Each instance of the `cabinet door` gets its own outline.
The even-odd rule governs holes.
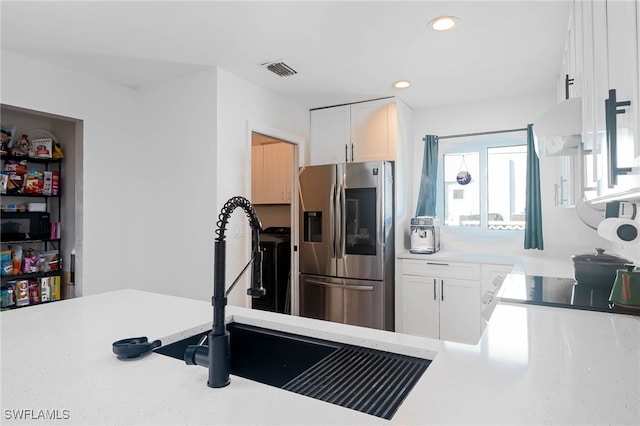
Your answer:
[[[586,185],[593,181],[593,191],[586,193],[588,199],[619,194],[636,189],[640,184],[640,153],[638,129],[639,122],[638,111],[638,44],[637,1],[610,1],[585,1],[583,8],[585,47],[584,66],[585,74],[593,79],[592,87],[584,91],[585,109],[585,149],[592,148],[591,152],[586,151],[593,161],[593,168],[589,169],[589,158],[585,157]],[[617,102],[630,102],[630,105],[617,108],[626,112],[612,114],[616,122],[615,128],[617,133],[616,154],[612,153],[611,147],[607,140],[607,117],[604,100],[610,99],[610,89],[615,89]],[[613,173],[620,168],[631,170],[625,174]],[[591,112],[591,100],[589,96],[592,88],[593,96],[593,112]],[[591,51],[586,48],[587,42],[591,43]]]
[[[395,103],[387,99],[351,104],[351,140],[353,152],[349,153],[351,161],[361,162],[383,160],[394,160],[395,144],[396,134],[395,136],[396,124]]]
[[[315,165],[343,163],[347,161],[347,152],[350,152],[350,105],[326,108],[311,111],[311,117],[309,153],[309,165]]]
[[[270,204],[282,203],[284,199],[283,189],[284,185],[284,173],[282,169],[282,163],[279,154],[279,143],[263,145],[264,149],[264,202]]]
[[[570,78],[573,78],[573,83],[570,87],[569,94],[571,98],[577,97],[581,97],[583,93],[584,76],[583,75],[584,62],[583,53],[583,41],[582,37],[583,29],[583,1],[575,1],[573,5],[573,15],[570,30],[571,59],[569,62],[569,70]]]
[[[559,176],[554,186],[554,203],[556,207],[573,207],[575,198],[575,183],[578,177],[574,176],[574,156],[562,156],[558,158],[558,168],[560,172]]]
[[[583,5],[581,1],[575,1],[572,6],[572,11],[569,29],[567,35],[565,54],[561,76],[561,85],[560,90],[561,100],[578,97],[582,96],[583,76],[582,71],[583,65],[582,26],[582,7]]]
[[[293,147],[287,143],[281,142],[260,145],[252,147],[252,202],[255,204],[291,204],[291,198],[293,175],[292,165],[293,157]]]
[[[601,1],[594,1],[590,3],[592,7],[593,67],[594,91],[594,113],[593,134],[594,176],[599,196],[607,185],[606,178],[606,169],[602,166],[606,165],[606,128],[605,101],[608,96],[607,40],[606,2]]]
[[[437,339],[440,338],[439,324],[439,289],[436,278],[431,277],[408,275],[403,275],[402,286],[402,305],[401,309],[402,327],[401,332],[407,334],[433,338]]]
[[[441,291],[440,298],[440,339],[457,342],[475,344],[480,337],[482,324],[480,309],[480,284],[478,281],[443,278],[437,281]]]
[[[616,176],[611,174],[612,161],[620,168],[630,169],[640,166],[640,145],[638,135],[638,122],[639,118],[638,99],[638,38],[637,34],[636,11],[637,3],[633,1],[613,1],[609,0],[606,4],[608,76],[608,83],[607,88],[616,90],[616,102],[630,102],[630,105],[618,107],[618,111],[624,111],[624,113],[611,114],[615,116],[617,139],[615,160],[612,156],[612,151],[608,152],[609,163],[602,167],[608,172],[606,178],[610,177],[607,189],[614,189],[603,193],[613,192],[618,193],[622,191],[636,187],[640,182],[637,170]]]
[[[597,172],[595,115],[596,115],[595,88],[594,28],[593,21],[593,2],[584,2],[582,5],[582,30],[581,34],[583,53],[583,74],[582,97],[583,154],[582,165],[583,180],[585,188],[585,198],[590,199],[594,198],[598,195],[595,191],[598,179]]]

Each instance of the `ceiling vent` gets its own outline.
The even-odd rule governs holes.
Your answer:
[[[261,65],[266,67],[268,70],[282,77],[290,77],[298,73],[293,69],[283,62],[275,62],[271,63],[266,63]]]

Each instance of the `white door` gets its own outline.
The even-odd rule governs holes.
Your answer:
[[[423,276],[403,275],[402,288],[402,333],[427,337],[438,339],[440,338],[439,325],[439,289],[437,285],[436,278]]]

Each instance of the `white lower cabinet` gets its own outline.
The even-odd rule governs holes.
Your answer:
[[[457,342],[473,344],[477,343],[482,331],[480,270],[480,265],[471,263],[449,262],[429,262],[411,259],[403,259],[403,268],[401,296],[399,309],[401,321],[398,331],[409,334]]]

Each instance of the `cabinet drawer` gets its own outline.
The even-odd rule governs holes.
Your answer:
[[[478,279],[480,275],[480,265],[475,263],[454,262],[431,260],[403,259],[403,274],[410,275],[435,276],[441,278]]]

